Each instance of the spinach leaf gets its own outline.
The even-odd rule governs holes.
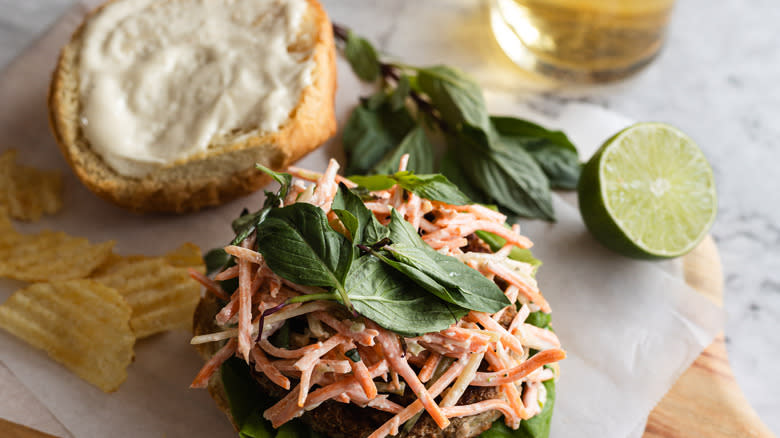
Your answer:
[[[222,269],[233,257],[227,254],[223,248],[215,248],[206,253],[203,258],[206,266],[206,270],[209,275]]]
[[[348,160],[348,164],[345,169],[346,174],[363,174],[368,172],[387,155],[393,151],[416,125],[408,110],[404,107],[394,111],[386,104],[380,104],[376,109],[371,109],[364,103],[354,109],[343,129],[342,141]]]
[[[527,263],[537,268],[542,265],[542,261],[534,257],[530,249],[526,249],[514,247],[510,252],[508,256],[510,259],[521,262]],[[479,230],[474,233],[490,247],[493,252],[497,251],[503,247],[506,243],[505,239],[495,234],[483,230]]]
[[[429,173],[433,171],[434,163],[434,157],[433,146],[429,140],[422,126],[418,125],[405,136],[398,146],[393,149],[378,162],[370,172],[379,174],[386,173],[391,173],[397,170],[399,161],[404,154],[409,154],[409,160],[407,166],[409,170],[421,173]]]
[[[551,187],[565,189],[575,189],[581,172],[581,166],[576,148],[562,131],[551,131],[539,125],[520,119],[509,117],[490,117],[497,132],[502,135],[508,144],[525,149],[538,163],[549,179]]]
[[[355,35],[351,30],[347,36],[344,53],[354,72],[360,79],[367,81],[372,81],[376,80],[380,72],[378,56],[374,47],[366,40]]]
[[[374,215],[364,204],[362,200],[342,183],[339,186],[339,190],[336,195],[332,204],[332,209],[349,231],[354,245],[363,244],[371,246],[389,235],[389,230],[381,224],[379,222]]]
[[[551,420],[555,402],[556,395],[555,390],[555,383],[552,379],[543,383],[547,393],[546,401],[540,413],[530,419],[521,421],[519,428],[515,431],[505,425],[503,419],[499,419],[494,422],[491,428],[480,435],[480,438],[549,438]]]
[[[452,183],[444,176],[440,174],[423,174],[419,175],[409,172],[397,172],[394,176],[400,186],[422,198],[454,205],[462,205],[470,203],[470,199],[458,189],[458,187]]]
[[[262,416],[263,412],[277,401],[270,399],[251,375],[248,365],[238,358],[234,357],[224,362],[220,369],[223,386],[227,397],[234,423],[239,427],[239,438],[277,438],[292,437],[301,438],[305,437],[316,438],[323,437],[314,431],[307,425],[298,419],[294,419],[276,430],[272,427],[271,423]]]
[[[257,229],[257,248],[263,255],[268,265],[274,273],[288,280],[301,285],[330,287],[336,289],[340,295],[344,305],[350,308],[350,303],[343,286],[343,282],[353,260],[354,248],[346,238],[331,228],[324,212],[318,207],[305,203],[298,203],[285,207],[271,210],[264,221]]]
[[[474,128],[487,131],[490,127],[489,119],[481,89],[473,79],[460,70],[449,66],[438,65],[431,67],[419,69],[417,77],[417,85],[430,99],[445,121],[452,126],[456,128],[462,124],[468,125]]]
[[[415,276],[409,275],[414,281],[443,300],[467,309],[494,313],[510,304],[504,293],[490,280],[477,271],[453,257],[442,254],[434,250],[422,240],[411,225],[403,219],[397,211],[393,210],[390,227],[390,238],[394,243],[384,249],[393,256],[398,263],[414,270]],[[431,287],[432,283],[438,284],[440,287]],[[409,270],[401,270],[408,275]],[[446,293],[441,292],[444,288]]]
[[[529,314],[525,322],[540,328],[549,328],[551,321],[551,315],[541,311],[537,311]]]
[[[356,259],[346,281],[345,287],[356,311],[360,314],[387,329],[402,335],[411,337],[445,329],[465,315],[467,310],[450,305],[429,294],[371,254]]]
[[[221,368],[222,383],[230,405],[231,415],[239,430],[240,438],[273,438],[276,434],[270,422],[262,418],[262,411],[270,406],[274,402],[263,395],[265,393],[251,376],[247,364],[239,359],[234,357],[224,362]]]
[[[484,133],[463,129],[452,139],[460,158],[463,169],[473,183],[484,193],[492,197],[498,204],[512,212],[525,217],[555,220],[550,189],[547,178],[537,163],[525,150],[518,148],[508,149],[500,137],[493,138],[490,148],[483,146]]]

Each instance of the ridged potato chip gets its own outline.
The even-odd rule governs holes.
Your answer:
[[[200,285],[188,276],[187,268],[191,267],[201,271],[205,270],[199,248],[191,244],[186,244],[165,256],[157,257],[133,256],[113,256],[93,274],[92,278],[118,290],[132,307],[131,326],[138,338],[177,328],[187,328],[191,323],[193,314],[200,297]],[[197,254],[197,259],[191,254]]]
[[[58,171],[42,170],[15,163],[16,150],[7,150],[0,158],[0,182],[0,205],[5,205],[13,218],[26,221],[37,221],[44,214],[53,214],[59,211],[63,206],[62,193],[62,177]]]
[[[81,279],[46,283],[38,283],[15,292],[0,308],[0,327],[33,346],[46,351],[50,356],[85,380],[106,392],[114,392],[127,377],[126,367],[132,362],[135,337],[130,327],[131,309],[117,290],[91,280]]]
[[[86,277],[110,256],[115,242],[111,241],[93,245],[87,239],[70,236],[62,232],[43,231],[37,234],[26,235],[16,232],[7,216],[0,211],[0,276],[27,281],[51,281],[82,278]]]

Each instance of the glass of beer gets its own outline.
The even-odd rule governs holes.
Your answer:
[[[586,83],[602,83],[623,78],[637,71],[649,63],[658,53],[664,41],[666,28],[674,0],[490,0],[492,28],[497,41],[507,55],[518,65],[524,69],[567,82]]]

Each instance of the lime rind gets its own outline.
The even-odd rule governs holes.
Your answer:
[[[597,239],[610,248],[628,256],[643,258],[668,258],[680,256],[692,250],[706,235],[715,217],[717,201],[712,170],[703,153],[689,137],[675,128],[662,123],[639,123],[625,129],[608,140],[586,166],[579,190],[581,211],[586,224]]]

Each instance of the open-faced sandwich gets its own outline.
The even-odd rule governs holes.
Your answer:
[[[528,250],[532,242],[519,234],[518,226],[507,226],[505,215],[485,206],[473,204],[442,175],[419,175],[406,171],[406,155],[397,174],[344,178],[337,175],[338,165],[333,159],[323,175],[292,168],[289,174],[269,172],[282,185],[278,193],[268,193],[264,208],[234,220],[235,240],[222,251],[210,252],[208,260],[220,272],[212,279],[193,273],[208,289],[195,314],[193,343],[208,361],[191,385],[197,388],[207,387],[243,437],[283,436],[382,437],[401,434],[407,437],[474,437],[491,428],[502,436],[544,437],[548,434],[559,362],[566,356],[549,324],[550,307],[540,292],[534,278],[537,263]],[[292,176],[315,184],[292,183]]]

